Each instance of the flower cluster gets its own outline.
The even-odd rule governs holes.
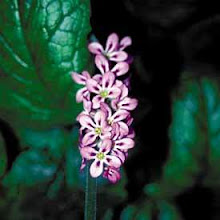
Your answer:
[[[89,44],[88,48],[91,53],[95,54],[95,64],[100,73],[91,76],[87,71],[84,71],[80,74],[73,72],[72,77],[75,82],[84,86],[76,93],[76,102],[83,102],[84,110],[78,115],[77,119],[81,126],[80,131],[80,143],[79,147],[82,158],[82,164],[81,169],[83,169],[89,160],[93,160],[90,167],[90,175],[95,178],[103,174],[103,176],[113,183],[116,183],[120,178],[120,167],[124,162],[128,154],[128,150],[134,147],[134,132],[131,127],[132,119],[130,112],[135,109],[138,103],[136,99],[128,97],[128,85],[129,77],[121,77],[127,73],[129,69],[128,58],[128,54],[123,51],[127,46],[131,45],[131,37],[124,37],[120,42],[117,34],[113,33],[107,38],[105,50],[100,43],[94,42]]]

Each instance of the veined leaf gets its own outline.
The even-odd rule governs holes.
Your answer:
[[[88,61],[87,36],[90,30],[89,19],[90,15],[89,0],[6,0],[2,0],[0,7],[0,116],[11,123],[15,123],[31,127],[46,127],[69,123],[73,121],[81,108],[75,101],[75,94],[78,87],[71,79],[70,72],[75,71],[80,72],[85,68]]]

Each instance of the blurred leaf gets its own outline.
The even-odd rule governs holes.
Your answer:
[[[5,171],[7,167],[7,155],[5,149],[5,143],[3,138],[0,132],[0,178],[3,174],[4,176]]]
[[[56,128],[44,130],[21,129],[19,134],[24,151],[20,154],[14,163],[12,169],[6,176],[3,181],[4,186],[5,186],[16,193],[21,187],[24,188],[35,186],[41,184],[48,189],[48,195],[51,197],[55,196],[60,189],[65,180],[68,186],[75,187],[79,187],[82,185],[79,170],[81,158],[77,148],[78,136],[78,130],[74,128],[72,132],[68,132],[62,129]]]
[[[199,177],[206,177],[206,184],[211,185],[213,184],[220,185],[220,179],[219,170],[220,158],[219,142],[220,138],[220,82],[218,78],[208,76],[199,77],[188,73],[183,73],[180,85],[173,93],[172,118],[172,123],[169,131],[171,147],[170,148],[170,155],[164,167],[162,177],[158,184],[151,184],[145,187],[145,192],[152,197],[172,197],[180,193],[184,192],[187,188],[192,187]]]
[[[130,205],[126,207],[123,211],[121,215],[121,218],[119,219],[124,220],[134,220],[134,216],[137,210],[137,208],[135,206],[131,205]]]
[[[26,0],[22,1],[14,0],[2,0],[0,7],[0,90],[0,116],[4,119],[12,124],[17,124],[29,127],[41,127],[48,128],[49,126],[70,123],[74,120],[81,108],[75,101],[75,94],[78,87],[72,80],[69,73],[73,70],[79,72],[83,70],[88,62],[87,35],[90,30],[89,20],[90,14],[89,0]]]
[[[182,218],[174,205],[164,200],[158,201],[156,203],[151,201],[146,200],[140,204],[132,205],[133,206],[130,205],[123,210],[120,220],[154,220],[156,215],[158,220],[182,220]]]
[[[159,202],[158,206],[160,211],[159,214],[158,220],[182,220],[182,218],[179,213],[175,206],[170,203],[169,203],[165,201],[160,201],[162,202]]]

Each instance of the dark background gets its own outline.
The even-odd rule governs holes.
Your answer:
[[[129,181],[128,180],[127,189],[129,193],[129,203],[135,202],[143,196],[142,190],[144,185],[155,180],[160,177],[162,167],[168,155],[169,150],[168,129],[171,122],[171,103],[170,96],[173,88],[178,85],[178,80],[181,72],[188,70],[195,72],[195,74],[218,74],[220,66],[219,60],[220,18],[219,16],[220,10],[216,1],[186,0],[113,0],[109,1],[97,0],[92,0],[92,15],[91,19],[93,34],[104,44],[107,36],[113,32],[117,33],[122,37],[127,35],[131,36],[133,40],[133,45],[128,50],[135,58],[132,68],[132,95],[139,99],[139,106],[134,114],[135,118],[135,129],[137,133],[137,145],[126,165],[126,169]],[[178,206],[185,220],[196,219],[211,219],[218,209],[219,199],[215,192],[200,185],[198,179],[198,183],[187,191],[183,193],[175,199]],[[118,216],[115,212],[115,220]]]

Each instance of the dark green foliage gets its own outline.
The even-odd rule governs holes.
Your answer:
[[[58,125],[71,123],[75,118],[81,107],[75,103],[75,94],[78,87],[72,80],[70,76],[71,71],[81,71],[85,68],[88,61],[87,36],[90,30],[89,20],[90,16],[89,4],[89,0],[33,0],[29,1],[7,0],[1,1],[0,12],[0,78],[0,116],[12,124],[16,124],[39,128],[42,127],[46,128],[52,125]]]

